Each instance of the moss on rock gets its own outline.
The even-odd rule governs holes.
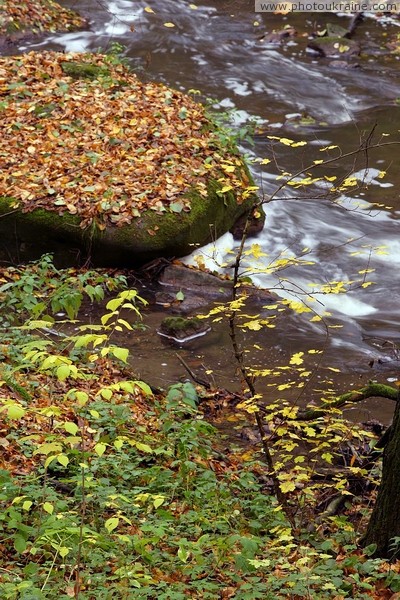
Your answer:
[[[111,71],[108,68],[88,63],[84,63],[75,61],[66,61],[61,63],[61,67],[64,73],[69,76],[73,79],[85,79],[94,80],[100,77],[109,76]]]
[[[192,209],[188,212],[159,214],[150,210],[145,211],[130,224],[119,227],[109,225],[102,229],[95,221],[88,227],[82,229],[80,217],[66,212],[62,215],[43,209],[38,209],[31,212],[24,212],[17,208],[13,208],[14,202],[11,198],[0,198],[0,234],[13,261],[37,259],[43,252],[63,252],[67,246],[72,250],[72,256],[80,256],[80,263],[89,261],[95,266],[137,266],[158,257],[179,257],[190,253],[193,249],[193,245],[203,245],[224,234],[242,213],[249,208],[256,198],[250,196],[243,205],[238,205],[233,193],[218,195],[218,181],[209,181],[207,199],[194,189],[190,193]],[[3,251],[3,260],[7,259]]]
[[[204,335],[210,331],[209,325],[196,317],[191,317],[171,316],[163,319],[158,333],[161,335],[178,342],[182,342],[189,341],[197,337]]]

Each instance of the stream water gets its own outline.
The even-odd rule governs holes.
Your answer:
[[[349,17],[330,14],[255,15],[253,1],[200,0],[194,4],[183,0],[149,0],[140,3],[129,0],[70,0],[67,4],[89,19],[90,27],[85,31],[53,35],[21,49],[54,49],[83,51],[108,48],[116,41],[126,47],[126,56],[145,78],[161,81],[181,90],[200,89],[203,95],[216,99],[223,109],[237,108],[236,125],[257,117],[261,125],[253,146],[244,144],[242,149],[251,156],[274,159],[271,163],[253,170],[265,199],[277,189],[275,161],[289,173],[322,157],[322,146],[337,145],[344,154],[357,148],[363,135],[375,127],[374,140],[399,140],[400,120],[400,83],[399,54],[389,53],[383,45],[400,34],[400,21],[378,21],[370,14],[357,29],[356,36],[364,48],[357,68],[346,69],[343,64],[311,54],[306,47],[311,32],[324,28],[328,21],[348,27]],[[307,257],[315,264],[286,269],[284,285],[276,276],[255,275],[254,280],[288,298],[315,284],[337,281],[360,280],[363,269],[375,269],[366,279],[375,283],[365,288],[357,286],[346,295],[320,295],[314,307],[317,312],[328,310],[329,337],[320,321],[311,323],[307,313],[286,318],[277,329],[247,335],[246,345],[258,344],[250,360],[269,366],[283,363],[295,352],[304,351],[311,366],[317,363],[307,350],[324,348],[319,370],[307,390],[307,399],[318,381],[332,375],[334,388],[343,389],[374,377],[383,380],[396,378],[400,307],[400,241],[399,154],[396,146],[384,146],[355,161],[353,155],[325,169],[327,175],[354,174],[368,186],[332,202],[321,187],[310,188],[308,193],[284,190],[267,206],[265,230],[249,243],[259,243],[268,263],[279,256],[294,256],[309,248]],[[216,383],[232,388],[236,379],[227,330],[220,326],[180,351],[193,369],[212,369]],[[147,334],[131,340],[139,373],[159,385],[186,373],[175,355],[176,350],[156,335]],[[260,39],[265,33],[291,24],[299,34],[284,44],[270,44]],[[386,420],[391,412],[390,403],[369,401],[360,409],[362,418],[373,415]],[[271,142],[267,134],[308,141],[308,145],[295,149]],[[155,308],[145,315],[145,322],[155,329],[166,312]],[[219,257],[235,245],[229,233],[217,242]],[[217,252],[211,246],[204,251],[210,261]],[[388,172],[382,180],[377,176],[381,170]],[[340,373],[329,371],[328,367],[340,369]],[[384,205],[378,210],[372,203]],[[296,388],[295,394],[306,392]]]

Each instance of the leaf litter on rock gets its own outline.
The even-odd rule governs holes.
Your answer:
[[[109,56],[73,53],[32,52],[22,56],[0,58],[0,107],[2,115],[0,127],[0,159],[2,166],[0,181],[0,196],[13,197],[15,207],[27,212],[42,208],[62,214],[66,212],[81,216],[81,226],[85,227],[94,221],[102,228],[110,224],[118,226],[128,224],[144,210],[150,209],[160,213],[190,211],[190,190],[194,188],[203,196],[207,198],[207,184],[210,179],[218,180],[222,188],[234,189],[239,203],[248,182],[239,157],[224,150],[224,157],[219,154],[217,134],[205,113],[204,107],[182,93],[157,83],[143,83],[123,64],[113,64]],[[75,79],[64,72],[65,66],[78,64],[97,67],[96,79]],[[235,167],[227,170],[227,162]]]
[[[34,33],[45,31],[53,31],[72,30],[82,27],[85,23],[84,19],[70,9],[61,6],[56,2],[52,0],[30,0],[26,2],[11,0],[0,0],[0,35],[22,32],[28,30]]]

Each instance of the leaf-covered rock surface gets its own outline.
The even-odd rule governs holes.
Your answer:
[[[103,231],[107,244],[132,253],[149,252],[151,257],[165,253],[188,253],[191,243],[204,243],[210,239],[210,225],[222,235],[249,205],[252,191],[247,170],[240,156],[228,145],[223,147],[216,128],[207,116],[205,108],[186,95],[160,84],[141,82],[131,71],[112,56],[48,52],[0,58],[0,95],[1,99],[0,152],[3,168],[0,178],[0,213],[9,213],[11,207],[18,215],[35,213],[36,219],[27,218],[28,228],[46,226],[48,213],[69,218],[65,221],[53,220],[49,228],[75,240],[83,236],[78,232],[93,224],[97,232]],[[139,225],[121,234],[110,234],[110,230],[132,224],[137,219]],[[162,237],[161,226],[167,229],[167,241]]]
[[[71,10],[61,6],[52,0],[29,0],[29,2],[15,2],[15,0],[0,0],[0,35],[17,33],[29,30],[30,32],[37,33],[44,31],[69,30],[75,29],[84,26],[84,21],[81,17]]]

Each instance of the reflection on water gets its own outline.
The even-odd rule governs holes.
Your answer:
[[[243,148],[250,156],[274,159],[268,166],[255,168],[254,172],[266,200],[276,191],[277,162],[281,169],[292,172],[321,158],[321,145],[337,145],[343,155],[355,149],[366,134],[375,127],[374,139],[387,142],[389,138],[379,136],[389,133],[398,137],[400,126],[400,107],[393,102],[400,94],[399,57],[370,51],[382,47],[383,33],[390,35],[393,30],[366,19],[356,32],[367,52],[359,58],[360,69],[335,68],[328,59],[318,59],[306,50],[308,36],[318,27],[323,28],[327,20],[347,26],[346,19],[324,14],[254,15],[252,0],[229,1],[201,0],[195,5],[182,0],[147,1],[139,3],[128,0],[80,0],[79,10],[90,19],[90,30],[50,36],[43,42],[31,47],[84,51],[110,47],[113,42],[124,44],[133,66],[141,69],[144,77],[163,80],[168,84],[185,90],[200,89],[204,95],[215,98],[225,107],[233,106],[240,110],[241,118],[258,117],[264,124],[265,133],[255,137],[255,146]],[[293,315],[270,340],[265,332],[262,344],[272,354],[284,357],[311,346],[326,347],[325,364],[338,365],[354,377],[354,370],[367,371],[368,360],[386,352],[376,340],[399,343],[400,284],[398,274],[400,257],[399,226],[400,202],[398,194],[400,175],[397,151],[388,145],[357,158],[350,156],[324,170],[330,176],[356,175],[368,184],[362,191],[344,196],[334,203],[325,196],[330,192],[320,188],[310,189],[309,195],[283,191],[266,206],[267,219],[264,231],[256,241],[266,255],[267,263],[278,257],[302,254],[305,247],[314,264],[286,269],[284,286],[274,275],[255,274],[256,283],[277,289],[282,296],[292,297],[332,280],[339,281],[359,280],[363,269],[372,270],[364,281],[374,281],[369,287],[358,285],[347,296],[327,294],[318,296],[314,306],[316,312],[327,310],[332,313],[325,325],[310,322],[307,315]],[[229,341],[221,331],[210,345],[205,337],[197,354],[196,348],[187,351],[193,359],[202,361],[206,353],[221,372],[232,372],[230,354],[220,350]],[[289,44],[278,46],[264,43],[260,39],[265,32],[280,28],[290,23],[299,33]],[[271,142],[267,133],[308,141],[308,145],[296,150]],[[156,349],[158,366],[175,360],[158,339]],[[168,377],[166,365],[159,372],[161,378]],[[380,213],[371,203],[381,203],[384,207]],[[388,171],[384,180],[377,177],[379,171]],[[220,249],[219,261],[223,260],[224,248]],[[362,177],[367,162],[370,171]],[[307,117],[302,122],[292,115]],[[232,245],[230,237],[223,242]]]

